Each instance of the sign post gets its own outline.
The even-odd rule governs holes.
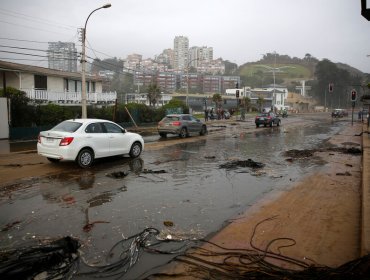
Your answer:
[[[355,103],[357,99],[357,93],[355,89],[352,89],[351,94],[352,110],[352,127],[353,125],[354,113]]]
[[[333,83],[329,83],[328,88],[329,93],[331,93],[330,96],[330,104],[331,110],[333,109],[332,102],[332,98],[333,100],[332,94],[334,90],[334,85]]]

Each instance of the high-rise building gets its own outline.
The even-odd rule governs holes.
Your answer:
[[[55,69],[70,72],[77,72],[77,50],[74,43],[70,42],[62,42],[48,42],[48,52],[47,50],[48,58],[48,68]]]
[[[182,70],[187,68],[189,47],[189,41],[187,37],[183,36],[176,36],[174,40],[174,69],[178,70]]]
[[[189,56],[190,66],[197,68],[199,65],[205,62],[209,63],[210,62],[213,60],[213,48],[204,46],[203,47],[199,47],[193,46],[195,47],[191,47],[189,51]]]

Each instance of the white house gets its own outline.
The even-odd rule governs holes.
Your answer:
[[[68,72],[46,68],[28,65],[13,63],[0,60],[0,89],[6,87],[12,87],[26,92],[27,96],[33,101],[60,103],[68,105],[80,104],[81,100],[81,90],[82,86],[81,79],[81,74],[76,72]],[[88,104],[105,103],[114,103],[117,97],[116,92],[102,92],[102,77],[86,76],[87,92],[87,100]]]
[[[144,104],[148,106],[150,105],[149,102],[148,93],[127,93],[126,96],[126,103],[133,103]],[[169,94],[160,94],[160,98],[157,102],[156,105],[157,107],[165,105],[171,100],[173,95]]]
[[[263,88],[256,88],[244,87],[240,89],[226,89],[225,94],[226,96],[235,97],[236,99],[236,93],[239,92],[239,98],[241,99],[247,97],[251,99],[252,103],[255,103],[258,99],[262,97],[265,102],[265,106],[272,107],[278,111],[285,108],[285,101],[288,96],[288,89],[285,87],[277,85],[270,85]]]

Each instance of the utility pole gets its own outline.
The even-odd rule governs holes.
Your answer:
[[[107,8],[111,7],[111,4],[105,4],[105,5],[94,10],[90,13],[85,22],[85,26],[82,30],[82,51],[81,55],[82,71],[82,75],[81,79],[82,83],[81,91],[82,89],[81,96],[82,116],[80,117],[84,119],[87,118],[87,102],[86,81],[86,54],[85,56],[86,49],[85,51],[86,45],[86,29],[87,23],[91,15],[96,11],[100,9]]]

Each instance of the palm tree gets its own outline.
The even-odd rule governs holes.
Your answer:
[[[219,106],[219,102],[220,103],[222,102],[222,98],[221,94],[217,93],[215,93],[212,97],[212,101],[216,103],[216,108],[220,107]]]
[[[160,98],[160,89],[156,83],[152,84],[151,83],[148,87],[148,93],[149,105],[152,106],[152,105],[155,106],[155,105],[158,101]]]

